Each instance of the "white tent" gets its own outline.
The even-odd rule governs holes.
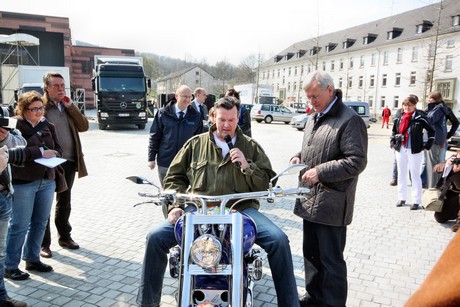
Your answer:
[[[31,35],[22,33],[17,33],[9,35],[0,35],[0,44],[6,44],[11,45],[9,49],[5,58],[1,62],[3,65],[12,54],[16,51],[17,61],[17,65],[23,64],[19,60],[19,49],[22,48],[28,54],[30,58],[35,64],[35,65],[39,65],[35,59],[33,58],[25,47],[35,46],[39,46],[39,39]]]

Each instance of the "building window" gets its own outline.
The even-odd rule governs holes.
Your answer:
[[[428,56],[429,57],[431,58],[435,56],[435,45],[434,43],[430,43],[429,45]]]
[[[374,87],[375,85],[375,77],[376,76],[372,75],[370,77],[370,87]]]
[[[199,84],[199,80],[197,78],[195,82],[197,84]]]
[[[381,102],[380,107],[384,108],[386,104],[385,103],[385,96],[381,96]]]
[[[339,65],[341,71],[342,69],[343,71],[344,62],[343,64],[343,59],[340,59],[340,67]]]
[[[360,96],[358,96],[357,99],[357,101],[361,102],[362,101],[362,97]]]
[[[417,62],[418,60],[418,54],[419,48],[418,46],[414,46],[413,48],[412,46],[412,62]]]
[[[285,83],[285,77],[283,74],[282,81],[283,86]]]
[[[452,71],[453,60],[453,56],[452,55],[448,55],[446,56],[445,65],[445,71],[448,72]]]
[[[289,67],[288,70],[288,76],[291,76],[291,67]]]
[[[395,76],[395,86],[400,86],[401,78],[401,73],[396,73]]]
[[[302,75],[304,71],[304,67],[305,66],[301,65],[301,69],[300,74]]]
[[[307,73],[310,73],[311,71],[311,64],[308,64],[307,69]]]
[[[331,72],[333,72],[335,68],[335,61],[333,60],[331,60]]]
[[[294,71],[294,76],[297,76],[298,70],[297,71],[297,66],[295,66]]]
[[[352,69],[353,67],[353,57],[350,57],[349,60],[349,68]]]
[[[383,74],[382,77],[382,87],[386,87],[387,85],[387,74]]]
[[[323,71],[326,71],[326,61],[323,61],[322,63]]]
[[[275,74],[275,70],[272,70],[272,80],[274,78]]]
[[[280,75],[280,69],[278,69],[277,72],[277,76],[279,79]]]
[[[388,56],[389,52],[387,51],[385,51],[383,55],[383,65],[388,65]]]
[[[361,88],[363,87],[363,76],[359,76],[359,80],[358,87]]]
[[[403,55],[403,50],[402,48],[398,48],[397,53],[397,63],[402,63]]]
[[[447,41],[447,48],[451,48],[455,47],[455,39],[451,39]]]
[[[297,82],[294,82],[293,85],[293,90],[296,91],[297,89]]]
[[[364,66],[364,57],[362,54],[360,57],[360,67],[363,68]]]
[[[371,65],[373,68],[376,64],[376,54],[374,53],[372,53],[371,58]]]
[[[339,88],[342,88],[343,84],[343,82],[342,78],[339,78]]]
[[[416,81],[416,72],[414,71],[410,73],[410,85],[415,85]]]
[[[393,108],[399,108],[399,96],[394,96],[394,99]]]
[[[373,96],[369,96],[368,99],[369,107],[372,107],[373,105]]]
[[[288,82],[288,88],[287,88],[289,92],[291,89],[291,84],[292,83]]]
[[[199,76],[199,71],[196,71],[196,76]]]
[[[460,15],[454,15],[456,16],[452,16],[452,26],[459,26],[460,24]]]
[[[352,77],[348,77],[348,87],[351,88],[352,88]]]

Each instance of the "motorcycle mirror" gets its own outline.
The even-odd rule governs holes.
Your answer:
[[[273,182],[278,178],[285,175],[296,174],[298,174],[301,170],[305,168],[307,166],[304,164],[292,164],[285,169],[279,173],[273,178],[272,177],[271,182]]]
[[[147,179],[147,178],[139,176],[130,176],[125,179],[127,179],[137,184],[147,184],[151,185],[155,187],[159,190],[161,190],[157,185]]]

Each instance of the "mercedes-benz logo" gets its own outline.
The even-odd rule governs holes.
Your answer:
[[[120,105],[121,110],[122,109],[126,109],[127,107],[127,103],[125,102],[121,102]]]

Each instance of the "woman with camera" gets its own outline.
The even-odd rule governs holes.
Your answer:
[[[441,212],[435,212],[434,215],[435,220],[439,223],[445,223],[450,220],[456,220],[456,223],[451,228],[454,233],[460,228],[460,204],[459,200],[460,188],[460,152],[458,152],[444,162],[441,163],[434,166],[433,171],[439,173],[444,172],[443,178],[438,182],[437,187],[441,189],[447,189],[443,203],[442,210]],[[444,183],[448,186],[443,187]]]
[[[422,184],[420,174],[423,157],[423,150],[429,150],[433,144],[435,131],[429,122],[424,112],[416,109],[417,99],[414,95],[409,95],[403,102],[401,117],[396,118],[394,122],[390,144],[391,148],[395,149],[395,154],[397,162],[398,178],[397,182],[398,190],[398,201],[395,206],[400,207],[406,204],[407,196],[407,189],[408,173],[410,170],[412,185],[412,191],[413,203],[410,209],[416,211],[421,203],[422,193]],[[428,134],[428,140],[424,144],[423,137],[423,132],[424,128]]]

